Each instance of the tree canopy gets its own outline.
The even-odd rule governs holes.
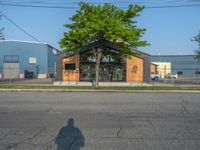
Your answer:
[[[141,41],[141,38],[144,33],[145,29],[141,29],[136,26],[136,21],[132,18],[138,17],[140,12],[145,8],[138,5],[129,5],[128,10],[123,10],[110,3],[107,3],[103,5],[90,5],[86,3],[80,2],[80,10],[77,10],[76,14],[69,19],[73,22],[70,24],[64,24],[69,30],[64,33],[64,37],[59,41],[60,45],[65,51],[78,50],[79,47],[90,44],[92,42],[100,40],[107,40],[115,43],[122,50],[124,55],[130,55],[133,51],[131,50],[135,49],[135,51],[138,47],[147,45],[147,41]]]
[[[132,54],[136,54],[135,50],[139,47],[148,45],[146,41],[142,41],[141,38],[144,33],[145,29],[138,28],[136,25],[137,23],[134,18],[139,16],[139,13],[145,8],[138,5],[129,5],[128,9],[126,10],[121,9],[110,3],[106,3],[103,5],[89,5],[91,4],[80,2],[80,9],[76,11],[76,13],[70,19],[72,23],[68,24],[65,24],[65,27],[69,29],[68,31],[64,33],[64,37],[59,42],[60,46],[66,51],[74,51],[78,53],[81,47],[86,46],[94,42],[99,42],[98,46],[93,49],[93,53],[96,60],[96,72],[95,76],[96,84],[95,86],[98,87],[99,77],[99,73],[102,56],[105,56],[108,52],[104,45],[104,41],[108,41],[113,43],[120,49],[120,53],[114,56],[116,60],[121,60],[121,58],[126,57]]]

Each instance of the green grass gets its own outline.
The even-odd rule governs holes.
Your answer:
[[[138,86],[134,87],[126,86],[120,86],[122,87],[116,86],[113,87],[109,86],[96,88],[91,86],[47,86],[32,85],[28,85],[6,84],[0,84],[0,89],[41,89],[46,90],[44,89],[53,90],[200,90],[200,87],[178,87],[172,86],[174,87],[166,86]]]

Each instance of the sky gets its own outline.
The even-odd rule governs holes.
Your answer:
[[[196,50],[198,46],[198,42],[191,41],[192,38],[200,32],[200,21],[199,17],[200,13],[200,0],[161,0],[141,0],[137,0],[138,4],[147,6],[146,7],[138,18],[136,18],[137,24],[138,27],[147,29],[142,39],[147,41],[150,45],[143,48],[138,49],[144,52],[151,54],[168,54],[177,55],[181,54],[185,55],[190,54],[194,54],[194,50]],[[12,4],[35,5],[28,2],[41,2],[54,3],[52,2],[61,3],[65,2],[68,3],[72,2],[75,3],[80,1],[74,0],[26,0],[0,0],[0,11],[4,13],[8,17],[15,23],[30,34],[42,42],[47,43],[58,49],[60,49],[58,42],[63,37],[63,33],[68,30],[63,26],[66,23],[70,23],[69,17],[76,13],[77,4],[59,4],[59,6],[76,7],[75,9],[56,9],[28,7],[24,7],[3,5],[1,4],[7,4],[10,2],[18,2],[8,4]],[[12,40],[35,41],[17,28],[4,17],[1,17],[0,24],[0,28],[3,27],[6,29],[3,32],[5,36],[6,40]],[[119,7],[126,7],[131,1],[110,0],[109,2],[116,4]],[[109,1],[92,0],[94,1],[86,0],[85,2],[100,3],[107,2]],[[168,6],[173,6],[187,5],[191,5],[188,7],[165,7]],[[52,4],[49,6],[58,6],[58,4]],[[161,6],[165,8],[157,8]],[[20,3],[25,2],[27,3]],[[43,4],[36,4],[41,5]]]

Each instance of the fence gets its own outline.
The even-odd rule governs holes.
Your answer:
[[[20,83],[41,84],[47,84],[45,83],[51,84],[54,82],[57,75],[55,68],[48,68],[37,66],[33,66],[26,68],[21,68],[18,66],[9,66],[5,67],[1,68],[0,69],[0,84],[3,83]],[[172,68],[174,69],[166,68],[157,68],[157,70],[151,71],[150,79],[151,78],[150,84],[154,86],[200,86],[200,68],[196,67],[192,68]]]
[[[151,70],[151,84],[154,85],[174,85],[172,86],[181,85],[200,85],[200,68],[196,67],[191,68],[193,67],[188,68],[184,67],[180,68],[181,67],[177,68],[157,68],[156,72]]]

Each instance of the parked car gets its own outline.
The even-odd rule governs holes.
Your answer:
[[[160,79],[161,77],[161,75],[159,74],[151,74],[151,80],[156,80],[156,81]]]
[[[165,75],[165,78],[172,79],[177,79],[178,77],[178,75],[177,74],[173,74],[167,73],[169,74]]]

